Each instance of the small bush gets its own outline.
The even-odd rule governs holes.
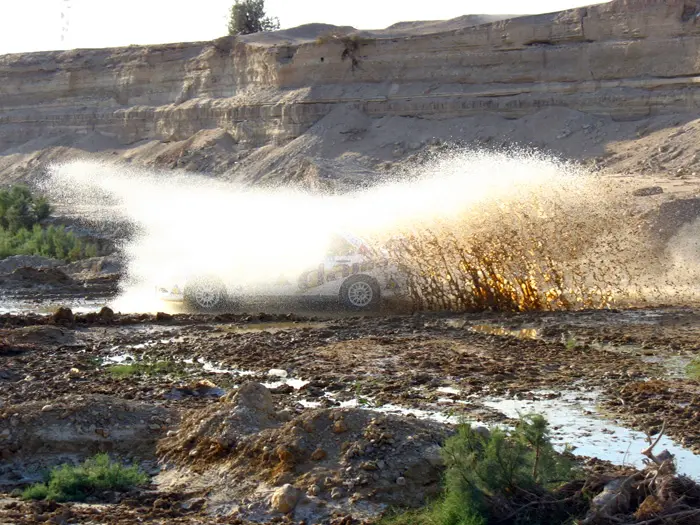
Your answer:
[[[692,379],[696,379],[700,380],[700,358],[694,358],[686,367],[686,374]]]
[[[30,189],[26,186],[22,185],[17,185],[7,189],[0,189],[0,227],[11,232],[15,232],[21,229],[30,229],[36,224],[45,219],[50,215],[51,209],[46,199],[33,196]]]
[[[574,470],[571,462],[553,449],[546,420],[540,415],[522,416],[512,433],[496,428],[486,436],[467,425],[460,425],[457,434],[446,441],[441,452],[446,467],[444,495],[441,499],[422,510],[408,512],[388,519],[384,523],[394,525],[424,524],[429,525],[482,525],[493,522],[509,523],[517,515],[517,523],[560,524],[567,515],[567,510],[552,491],[559,485],[573,478]]]
[[[64,228],[52,226],[44,228],[39,224],[51,214],[51,207],[43,197],[35,197],[27,186],[18,185],[11,188],[0,190],[0,259],[14,255],[38,255],[71,261],[97,256],[97,249],[95,245],[86,243]]]
[[[95,245],[83,241],[62,227],[49,226],[48,228],[43,228],[36,223],[31,230],[22,228],[14,232],[0,227],[0,259],[14,255],[38,255],[70,261],[74,261],[84,258],[95,257],[98,253]]]
[[[68,501],[83,501],[88,497],[97,495],[104,491],[124,491],[148,483],[148,476],[136,466],[128,467],[110,460],[108,454],[99,454],[87,460],[81,466],[62,465],[51,470],[46,482],[33,485],[23,491],[22,498],[26,500],[49,500],[61,502]]]

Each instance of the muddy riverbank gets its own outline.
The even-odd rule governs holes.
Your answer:
[[[0,522],[18,523],[18,514],[44,517],[66,511],[79,522],[128,523],[138,508],[168,523],[235,523],[283,518],[261,502],[287,483],[315,493],[299,519],[371,519],[390,505],[422,502],[432,491],[410,485],[402,498],[388,500],[381,496],[410,471],[419,476],[438,476],[427,464],[413,465],[410,454],[396,451],[412,435],[423,448],[434,447],[461,420],[486,425],[511,424],[519,412],[541,411],[551,419],[554,443],[582,457],[640,467],[646,432],[656,433],[665,422],[665,439],[661,445],[676,455],[681,473],[698,478],[700,470],[700,382],[686,375],[686,365],[700,355],[700,311],[692,308],[647,309],[498,315],[494,314],[345,317],[272,314],[170,315],[120,315],[106,309],[90,313],[0,316],[0,452],[4,461],[0,479]],[[238,492],[215,490],[218,500],[200,501],[214,486],[176,459],[198,450],[196,432],[189,440],[177,441],[192,414],[213,414],[248,383],[263,384],[270,392],[266,407],[275,423],[264,423],[237,439],[256,444],[260,432],[270,432],[271,446],[294,443],[294,428],[318,424],[313,443],[331,456],[324,475],[311,463],[294,476],[239,461],[227,474],[231,480],[249,480]],[[64,461],[75,461],[100,450],[141,461],[155,476],[150,490],[118,497],[118,502],[47,509],[9,497],[13,489],[40,478],[43,469]],[[349,423],[344,448],[361,442],[367,426],[404,428],[385,451],[377,446],[366,468],[335,476],[328,474],[343,465],[331,445],[336,435],[319,421]],[[102,511],[111,517],[95,521]],[[176,479],[191,479],[186,487]]]

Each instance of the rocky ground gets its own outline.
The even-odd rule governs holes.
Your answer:
[[[632,463],[643,447],[637,442],[615,441],[613,428],[625,427],[655,434],[663,424],[689,474],[698,473],[696,453],[700,453],[700,382],[686,377],[685,365],[699,353],[700,310],[689,308],[648,309],[525,314],[413,315],[360,317],[226,314],[214,315],[119,315],[109,311],[78,315],[64,310],[52,316],[4,314],[0,318],[0,455],[0,523],[133,523],[136,517],[162,523],[228,523],[267,522],[344,523],[369,522],[389,507],[420,504],[440,489],[439,445],[461,419],[487,424],[512,422],[507,403],[564,403],[565,410],[576,410],[574,400],[590,400],[581,417],[596,417],[608,431],[597,436],[599,455],[584,445],[573,453],[615,460],[605,452],[626,447]],[[14,489],[41,478],[43,468],[65,461],[75,461],[100,451],[140,461],[153,477],[149,489],[107,495],[109,503],[61,504],[26,503],[10,495]],[[586,441],[585,433],[553,417],[554,438],[576,445]],[[114,368],[138,362],[140,367]],[[581,458],[591,466],[601,461]]]

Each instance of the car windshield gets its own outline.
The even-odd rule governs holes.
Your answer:
[[[347,256],[355,254],[358,252],[357,248],[344,238],[341,235],[333,234],[330,239],[327,250],[327,256]]]

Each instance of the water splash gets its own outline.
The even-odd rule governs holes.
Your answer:
[[[467,151],[448,154],[419,168],[411,178],[344,195],[319,195],[293,189],[262,189],[239,186],[198,175],[176,172],[155,172],[121,165],[75,162],[52,167],[45,189],[68,206],[80,209],[92,221],[129,221],[137,232],[121,247],[128,261],[128,273],[118,305],[122,310],[151,311],[164,307],[153,298],[153,285],[180,274],[216,274],[242,286],[298,275],[322,262],[328,237],[333,231],[348,231],[382,245],[393,240],[393,257],[413,279],[412,296],[418,307],[462,310],[493,307],[493,294],[512,297],[498,306],[505,309],[605,306],[634,287],[648,264],[640,255],[640,225],[629,217],[621,190],[575,166],[536,153]],[[482,299],[459,301],[460,294]],[[487,283],[481,288],[473,286],[475,279]]]

